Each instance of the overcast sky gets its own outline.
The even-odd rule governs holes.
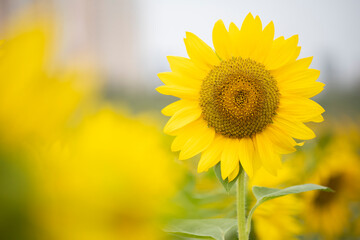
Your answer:
[[[186,30],[195,33],[212,47],[212,42],[211,38],[213,25],[219,19],[223,19],[226,25],[233,21],[239,26],[249,11],[254,15],[259,15],[264,25],[272,20],[275,25],[275,37],[282,36],[289,37],[295,34],[299,34],[299,43],[302,48],[300,57],[314,56],[312,67],[322,70],[322,81],[326,81],[326,69],[331,68],[332,74],[349,85],[355,81],[355,77],[360,75],[360,1],[354,0],[339,1],[331,0],[300,0],[296,1],[282,0],[261,0],[255,1],[231,0],[139,0],[136,7],[138,14],[138,23],[139,53],[141,53],[142,65],[145,69],[144,74],[155,76],[156,72],[169,70],[165,56],[170,55],[186,56],[183,40]]]
[[[170,55],[181,56],[187,56],[183,40],[186,31],[193,32],[212,47],[212,30],[215,22],[221,18],[228,27],[230,22],[234,22],[240,27],[246,15],[250,12],[254,15],[259,15],[264,26],[272,20],[275,25],[275,37],[283,36],[287,38],[295,34],[299,34],[299,43],[302,48],[300,57],[314,56],[312,67],[321,70],[320,80],[329,84],[331,79],[335,79],[340,86],[350,87],[360,81],[360,0],[184,0],[53,0],[64,34],[64,52],[71,56],[90,50],[94,51],[100,67],[109,78],[123,85],[135,85],[142,84],[153,91],[154,86],[161,85],[156,73],[169,70],[166,56]],[[31,2],[42,4],[42,0],[0,0],[0,5],[3,15],[10,15],[11,10]]]

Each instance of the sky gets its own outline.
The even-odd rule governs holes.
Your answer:
[[[166,58],[167,55],[187,56],[183,40],[186,31],[193,32],[212,47],[212,42],[211,38],[213,25],[218,19],[222,19],[227,27],[231,21],[240,26],[246,15],[250,12],[254,15],[259,15],[264,26],[272,20],[275,25],[275,37],[283,36],[287,38],[295,34],[299,34],[299,45],[303,48],[299,57],[315,56],[311,67],[319,69],[323,72],[319,80],[326,82],[332,77],[337,79],[342,85],[351,86],[360,80],[355,78],[360,76],[360,1],[352,0],[341,1],[329,0],[303,0],[299,1],[279,0],[255,0],[251,1],[235,0],[138,0],[136,5],[137,15],[137,39],[139,46],[138,50],[145,79],[148,75],[156,77],[156,73],[169,70]],[[161,83],[155,80],[156,84]]]
[[[187,56],[183,40],[186,31],[194,33],[213,47],[211,36],[214,23],[221,18],[227,26],[233,21],[240,27],[246,15],[250,12],[254,15],[259,15],[264,26],[273,20],[275,27],[275,37],[283,36],[287,38],[295,34],[299,34],[299,44],[302,48],[300,57],[314,56],[311,67],[321,70],[320,80],[330,85],[350,88],[355,85],[360,85],[360,0],[202,0],[52,0],[63,34],[64,56],[71,58],[78,55],[86,55],[91,52],[109,82],[113,81],[124,87],[136,87],[141,83],[148,91],[154,91],[154,87],[162,84],[157,77],[157,73],[170,70],[165,56]],[[41,5],[46,5],[47,0],[0,0],[0,15],[10,15],[11,9],[19,8],[32,2],[36,2]]]

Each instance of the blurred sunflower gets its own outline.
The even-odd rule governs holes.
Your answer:
[[[295,151],[294,146],[298,145],[293,138],[304,140],[315,138],[315,134],[303,122],[323,122],[321,114],[325,111],[321,106],[309,99],[322,91],[324,84],[316,81],[320,71],[309,68],[313,57],[296,60],[300,52],[297,35],[286,39],[280,37],[274,40],[274,26],[271,21],[263,30],[261,20],[257,15],[254,19],[250,12],[245,19],[240,30],[235,24],[231,23],[228,31],[220,19],[213,28],[213,42],[215,51],[195,35],[191,33],[186,33],[185,44],[189,58],[169,56],[168,60],[172,71],[158,74],[165,85],[157,88],[160,93],[182,98],[162,109],[162,113],[167,116],[172,116],[164,128],[165,133],[176,136],[170,148],[174,151],[180,151],[179,159],[188,159],[202,152],[198,167],[198,172],[206,171],[220,161],[222,178],[230,181],[236,177],[239,171],[240,163],[250,177],[261,165],[274,176],[281,165],[280,155]]]
[[[303,225],[299,222],[299,218],[304,208],[304,206],[297,196],[293,195],[290,195],[274,199],[259,206],[254,213],[252,220],[253,222],[254,233],[257,239],[261,240],[276,239],[281,240],[296,239],[303,231]],[[293,176],[298,172],[298,167],[291,161],[286,161],[283,168],[279,172],[278,176],[275,177],[267,172],[262,168],[256,173],[249,183],[249,188],[255,185],[273,188],[282,188],[293,184]],[[251,200],[255,202],[255,199]]]
[[[50,73],[47,66],[54,54],[52,47],[52,35],[47,22],[24,16],[18,19],[8,26],[8,29],[5,35],[6,39],[0,46],[0,130],[1,134],[0,141],[8,145],[14,145],[18,146],[25,142],[33,144],[41,141],[53,139],[60,132],[62,127],[69,121],[70,117],[79,106],[84,97],[88,95],[90,89],[83,88],[80,84],[79,73],[69,71],[53,74]]]
[[[254,228],[254,232],[256,236],[256,239],[263,240],[275,239],[280,240],[296,240],[303,230],[302,226],[297,218],[300,214],[303,207],[299,200],[296,196],[290,195],[285,197],[281,198],[274,199],[261,205],[254,214],[253,218]]]
[[[305,206],[304,216],[307,232],[311,234],[317,233],[322,235],[327,239],[337,239],[348,230],[351,223],[352,215],[352,211],[350,207],[352,202],[358,202],[360,198],[358,194],[360,191],[359,181],[360,183],[360,160],[357,152],[353,150],[352,141],[349,141],[348,137],[343,134],[340,136],[335,136],[325,149],[318,150],[323,153],[316,167],[308,177],[308,181],[327,186],[335,190],[335,193],[323,192],[309,192],[304,194],[305,200]]]
[[[163,137],[157,127],[151,124],[149,118],[133,118],[123,113],[117,113],[113,108],[106,108],[93,115],[87,117],[61,141],[55,144],[50,148],[45,148],[39,159],[34,178],[37,179],[38,207],[33,210],[38,219],[38,225],[42,227],[44,239],[100,239],[109,240],[113,239],[156,240],[161,239],[161,234],[159,222],[169,209],[167,203],[176,190],[176,183],[180,176],[181,172],[174,162],[168,160],[172,158],[171,152],[165,151]]]

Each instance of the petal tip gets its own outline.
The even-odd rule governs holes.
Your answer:
[[[208,169],[201,165],[198,165],[197,172],[200,173],[208,171]]]
[[[219,24],[224,25],[224,23],[222,19],[220,19],[216,21],[215,25]]]
[[[254,18],[251,12],[249,12],[246,16],[246,18],[250,18],[250,16],[253,20]]]
[[[185,156],[184,155],[183,151],[182,150],[179,155],[179,160],[184,160],[189,159]]]
[[[195,36],[196,35],[190,32],[185,32],[186,35],[185,40],[189,38],[191,38]]]
[[[162,89],[161,91],[162,87],[161,89],[162,86],[158,86],[160,87],[155,88],[156,91],[160,93],[162,93]]]

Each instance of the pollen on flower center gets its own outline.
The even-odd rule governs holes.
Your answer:
[[[271,123],[279,103],[279,92],[275,80],[262,64],[256,62],[250,59],[244,59],[240,57],[233,58],[222,62],[219,66],[215,66],[209,73],[202,83],[200,94],[200,104],[203,116],[210,127],[214,128],[216,132],[230,138],[239,138],[250,137],[257,133],[263,131],[266,126]]]

